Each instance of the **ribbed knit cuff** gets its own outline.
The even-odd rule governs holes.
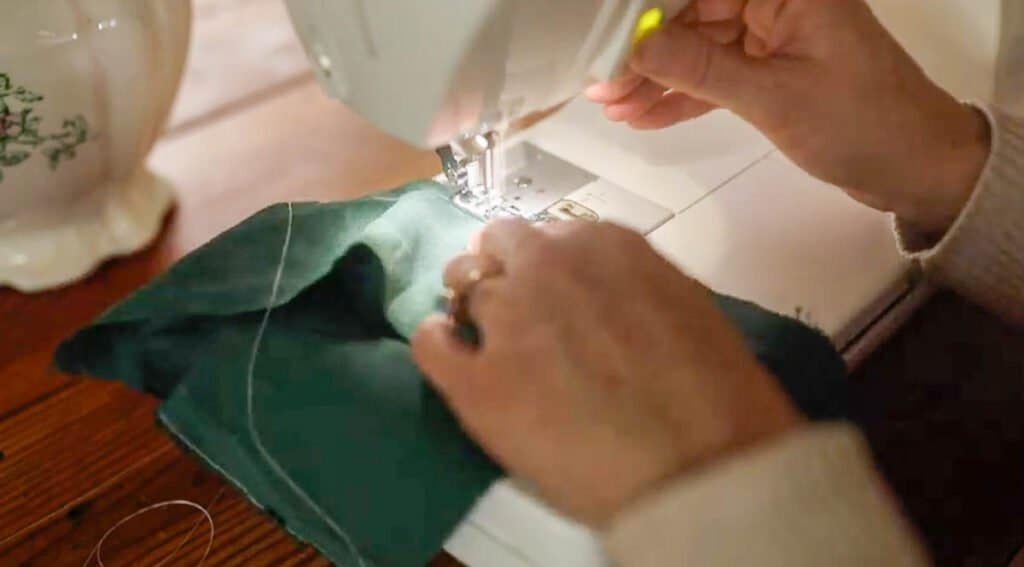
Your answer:
[[[937,243],[929,240],[904,221],[895,218],[895,228],[902,248],[909,257],[919,261],[929,276],[1010,321],[1024,323],[1024,121],[990,108],[982,108],[992,126],[992,153],[968,204],[950,229]]]
[[[890,565],[909,566],[928,565],[927,556],[876,473],[865,441],[854,427],[843,425],[819,425],[802,430],[684,477],[621,514],[605,537],[606,547],[620,566],[637,567],[673,565],[786,567]]]

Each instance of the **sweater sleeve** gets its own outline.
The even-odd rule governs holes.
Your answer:
[[[793,567],[887,565],[916,566],[927,565],[929,559],[876,473],[866,443],[854,427],[843,425],[817,425],[687,475],[619,515],[605,535],[605,545],[618,565],[625,567],[648,567],[669,565]]]
[[[983,108],[992,127],[992,153],[968,204],[948,232],[939,240],[930,239],[899,218],[895,219],[895,227],[903,252],[919,262],[927,274],[938,282],[948,286],[981,305],[1013,322],[1024,323],[1024,119],[1016,118],[991,108]]]

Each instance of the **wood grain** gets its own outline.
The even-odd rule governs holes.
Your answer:
[[[209,565],[330,565],[314,550],[298,543],[268,518],[253,511],[247,500],[217,476],[203,468],[192,458],[170,446],[128,474],[72,507],[53,515],[37,529],[0,545],[0,565],[82,565],[106,532],[133,514],[155,504],[175,500],[191,501],[207,509],[214,523],[213,544],[207,560]],[[154,565],[173,555],[173,565],[196,565],[202,557],[210,541],[208,522],[196,509],[181,506],[156,509],[135,517],[110,534],[102,548],[104,562],[110,565]]]
[[[169,131],[149,160],[152,168],[175,185],[179,203],[160,238],[145,253],[108,263],[83,282],[54,292],[28,296],[8,290],[0,290],[0,314],[8,324],[0,326],[0,367],[5,385],[0,390],[0,565],[80,565],[104,532],[123,518],[157,501],[187,499],[205,505],[225,490],[211,510],[217,531],[208,565],[326,565],[326,561],[310,548],[302,546],[248,503],[246,499],[177,448],[154,423],[155,402],[115,384],[63,376],[51,368],[52,353],[59,342],[196,247],[265,206],[287,200],[332,200],[353,198],[436,173],[440,169],[434,153],[415,150],[385,136],[324,95],[312,81],[278,0],[198,0],[192,60]],[[200,517],[185,507],[147,513],[114,534],[104,547],[104,559],[111,565],[155,565],[173,551]],[[172,564],[196,564],[208,539],[202,524],[177,554]],[[443,555],[434,564],[447,567],[457,564]]]
[[[153,426],[155,402],[115,384],[87,381],[82,381],[0,423],[0,437],[5,457],[0,465],[0,543],[7,540],[69,507],[129,474],[134,467],[171,446],[171,442]]]

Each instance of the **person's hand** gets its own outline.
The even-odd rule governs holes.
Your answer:
[[[585,94],[605,106],[606,116],[642,129],[667,127],[719,107],[731,110],[757,127],[797,164],[816,177],[845,189],[854,197],[875,208],[890,211],[924,231],[941,232],[948,228],[967,202],[989,153],[988,121],[976,110],[962,104],[933,83],[889,34],[862,0],[697,0],[673,22],[638,46],[628,75],[611,83],[593,85]]]
[[[481,334],[482,344],[476,349],[459,340],[449,318],[439,316],[426,321],[411,340],[415,358],[471,436],[515,477],[531,482],[552,505],[594,527],[604,527],[618,511],[679,472],[795,427],[802,420],[776,382],[745,347],[741,336],[717,309],[709,291],[674,268],[639,235],[607,224],[561,223],[535,228],[519,221],[499,221],[484,230],[475,251],[451,262],[445,277],[448,287],[469,293],[469,310]]]

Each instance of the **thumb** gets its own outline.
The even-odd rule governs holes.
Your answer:
[[[690,96],[722,107],[734,109],[757,95],[764,70],[763,66],[747,57],[742,50],[730,45],[721,45],[709,39],[692,28],[682,25],[669,25],[642,42],[636,49],[631,62],[634,71],[662,85]]]

